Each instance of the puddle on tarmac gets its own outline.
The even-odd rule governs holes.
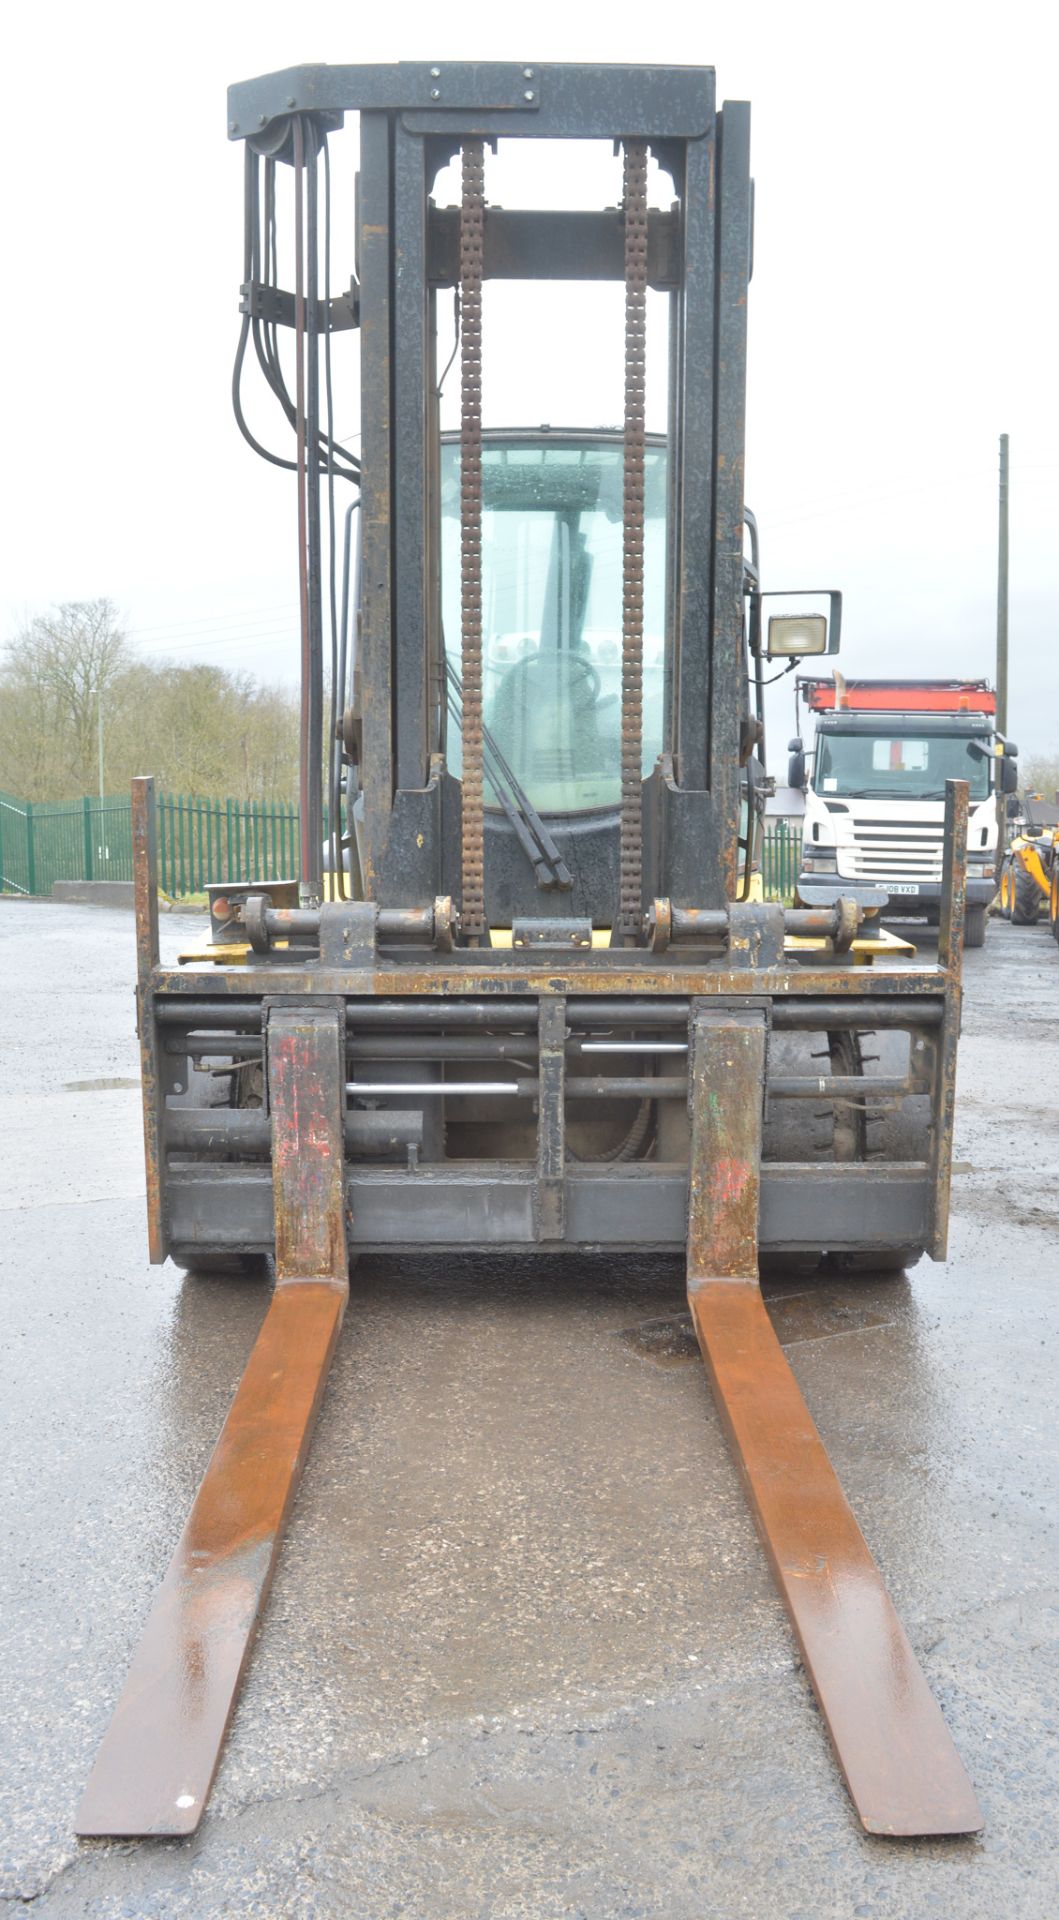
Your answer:
[[[677,1365],[699,1358],[699,1348],[692,1326],[690,1311],[669,1317],[654,1319],[620,1331],[620,1338],[642,1356],[661,1366]]]
[[[777,1338],[783,1347],[893,1324],[894,1314],[876,1306],[870,1305],[856,1289],[840,1289],[833,1286],[824,1285],[812,1291],[768,1300],[767,1304]]]

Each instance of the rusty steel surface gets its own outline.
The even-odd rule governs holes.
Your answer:
[[[345,1014],[337,1009],[271,1009],[268,1026],[268,1081],[272,1123],[272,1166],[277,1284],[329,1278],[345,1286],[347,1265],[343,1176],[343,1089],[345,1078]]]
[[[946,783],[942,874],[938,939],[938,962],[941,967],[954,969],[958,975],[961,968],[966,900],[967,868],[967,838],[969,803],[969,782],[949,779]]]
[[[859,999],[869,1010],[889,996],[945,996],[948,977],[937,969],[791,967],[772,971],[767,977],[751,966],[711,967],[648,964],[614,951],[603,956],[604,966],[527,964],[524,950],[518,950],[513,963],[498,953],[439,956],[438,960],[396,965],[386,963],[359,970],[294,965],[283,952],[266,973],[244,966],[160,968],[151,976],[154,992],[199,1003],[209,999],[219,1005],[246,997],[259,1001],[263,993],[289,995],[344,995],[352,999],[394,998],[425,1003],[470,996],[501,1001],[520,996],[544,997],[555,994],[600,1000],[622,998],[767,996],[790,1001],[803,997],[818,1002],[824,996],[841,1001]]]
[[[917,1836],[973,1833],[984,1824],[975,1794],[899,1620],[774,1331],[758,1282],[757,1230],[765,1028],[763,1015],[697,1008],[690,1025],[692,1157],[689,1191],[688,1293],[695,1331],[750,1505],[852,1798],[865,1830],[882,1835]]]
[[[484,226],[484,162],[482,141],[473,139],[463,144],[460,240],[461,408],[460,449],[461,473],[462,785],[462,889],[461,920],[468,941],[476,945],[485,938],[482,688],[482,570],[481,541],[482,457],[482,293]]]
[[[181,1538],[135,1654],[125,1686],[78,1809],[75,1831],[82,1836],[185,1835],[194,1831],[203,1813],[259,1614],[269,1589],[283,1529],[294,1497],[342,1317],[345,1294],[332,1282],[280,1283]]]
[[[623,944],[636,944],[642,925],[642,671],[643,649],[645,390],[647,256],[647,147],[644,141],[626,141],[624,151],[625,371],[623,466],[623,563],[619,895],[619,931]]]
[[[278,1277],[273,1299],[181,1538],[155,1602],[78,1810],[75,1830],[82,1836],[179,1836],[193,1832],[202,1816],[312,1434],[349,1292],[342,1184],[342,1018],[337,1010],[274,1010],[268,1023]]]
[[[136,945],[136,999],[142,1098],[148,1243],[151,1262],[158,1265],[165,1256],[165,1223],[162,1166],[162,1094],[158,1063],[159,1038],[153,1012],[151,981],[159,961],[156,824],[156,801],[153,777],[138,777],[132,781],[131,823],[132,827]]]

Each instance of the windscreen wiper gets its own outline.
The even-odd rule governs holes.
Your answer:
[[[572,889],[573,879],[555,841],[518,781],[492,733],[483,722],[482,731],[484,768],[490,783],[534,871],[539,889],[566,891]],[[453,720],[462,728],[462,682],[450,660],[446,657],[447,705]]]

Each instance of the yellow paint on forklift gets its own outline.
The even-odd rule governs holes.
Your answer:
[[[881,927],[875,934],[854,939],[851,949],[855,964],[869,963],[876,956],[894,957],[899,954],[915,954],[916,950],[913,944]],[[786,935],[784,942],[785,952],[831,952],[831,941],[825,936]]]

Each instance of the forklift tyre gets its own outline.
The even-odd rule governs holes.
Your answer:
[[[900,1273],[913,1267],[923,1255],[924,1248],[914,1246],[896,1249],[881,1250],[877,1252],[849,1252],[832,1254],[827,1264],[832,1272],[841,1277],[869,1277]]]
[[[170,1258],[187,1272],[207,1277],[257,1278],[262,1276],[267,1268],[265,1255],[229,1249],[192,1246],[175,1246],[170,1249]]]

